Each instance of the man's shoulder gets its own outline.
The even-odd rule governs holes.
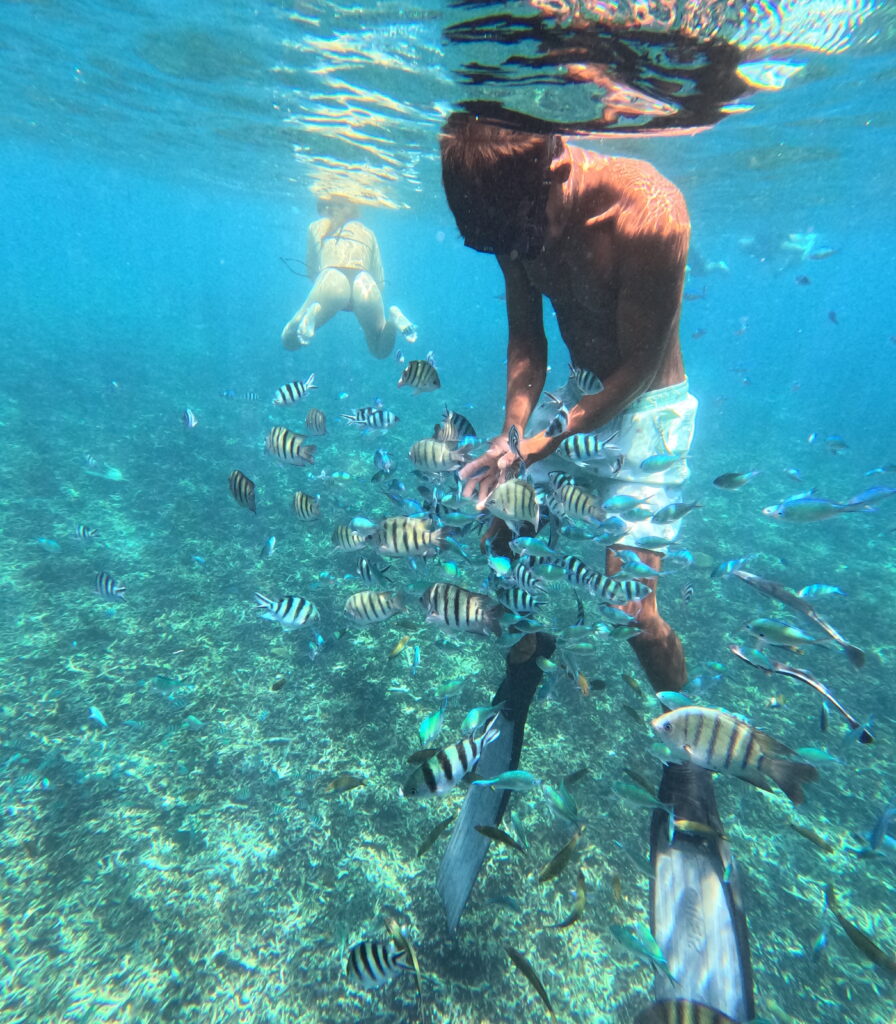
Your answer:
[[[581,185],[579,198],[586,208],[596,200],[614,210],[613,218],[618,231],[624,233],[643,234],[647,232],[656,232],[665,235],[689,232],[689,219],[686,203],[680,190],[648,161],[635,158],[605,156],[585,150],[578,150],[581,170]]]

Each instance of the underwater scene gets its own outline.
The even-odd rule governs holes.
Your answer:
[[[896,1019],[896,604],[896,322],[892,154],[896,153],[896,23],[891,6],[871,0],[722,3],[449,0],[423,3],[200,0],[186,7],[149,0],[3,1],[1,244],[4,288],[0,422],[2,441],[0,1022],[264,1024],[574,1022],[892,1024]],[[488,177],[505,157],[531,176]],[[506,156],[521,138],[536,157]]]

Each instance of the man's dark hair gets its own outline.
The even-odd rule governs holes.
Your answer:
[[[555,152],[558,136],[525,132],[504,127],[468,114],[454,113],[447,119],[440,137],[443,185],[449,206],[467,245],[480,251],[504,254],[514,252],[525,258],[532,258],[540,252],[544,233],[544,210],[550,185],[550,163]]]

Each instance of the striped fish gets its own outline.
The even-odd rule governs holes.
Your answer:
[[[529,616],[535,613],[539,603],[533,595],[521,588],[513,587],[501,590],[501,603],[519,616]]]
[[[437,390],[441,385],[440,378],[434,366],[426,360],[410,360],[406,365],[397,383],[398,387],[411,386],[416,394]]]
[[[370,585],[377,586],[383,586],[386,582],[389,567],[377,564],[362,556],[358,562],[356,572],[362,580]]]
[[[344,614],[354,621],[361,624],[385,621],[405,608],[403,596],[394,592],[366,590],[351,595],[347,600],[344,607]]]
[[[319,615],[318,610],[313,603],[304,598],[288,595],[277,601],[271,599],[260,593],[255,593],[254,597],[256,602],[263,610],[259,612],[260,617],[272,621],[278,622],[284,629],[289,630],[300,628]]]
[[[283,406],[292,405],[307,395],[309,391],[317,387],[314,383],[314,372],[304,381],[295,380],[285,384],[278,389],[273,401],[273,405]]]
[[[538,498],[534,487],[530,481],[519,478],[500,483],[491,493],[485,504],[489,512],[494,516],[504,521],[514,532],[518,532],[521,525],[530,524],[537,532],[540,514]]]
[[[387,429],[399,421],[399,416],[385,409],[373,407],[364,407],[355,410],[349,414],[343,414],[342,418],[353,425],[362,427],[366,429]]]
[[[449,445],[456,445],[462,442],[474,441],[477,436],[475,429],[469,420],[461,414],[451,410],[446,406],[441,423],[434,426],[433,438]]]
[[[71,536],[75,539],[86,541],[94,539],[98,537],[98,530],[83,524],[79,524],[72,533]]]
[[[478,634],[501,636],[502,630],[500,619],[505,609],[486,596],[449,583],[437,583],[428,587],[421,596],[420,601],[427,613],[426,621],[430,623],[438,623],[453,630]]]
[[[641,600],[650,593],[650,587],[636,580],[622,579],[594,571],[590,580],[586,585],[589,592],[606,602],[612,604],[621,604]]]
[[[440,750],[424,761],[410,774],[401,787],[401,794],[407,798],[443,795],[452,789],[470,772],[475,768],[485,747],[500,736],[499,714],[495,714],[487,720],[484,730],[478,738],[467,737],[456,743]]]
[[[616,445],[611,443],[616,434],[615,432],[611,437],[602,442],[596,434],[574,434],[565,439],[560,446],[559,453],[579,465],[586,465],[590,463],[607,460],[619,451]]]
[[[792,758],[799,757],[793,750],[734,715],[717,709],[694,706],[686,706],[657,717],[651,724],[658,737],[674,752],[681,754],[702,767],[736,776],[766,791],[773,791],[772,783],[776,784],[795,805],[803,801],[802,783],[816,780],[818,770],[812,765]]]
[[[318,500],[310,495],[300,491],[296,491],[293,496],[292,506],[297,518],[303,521],[308,521],[316,519],[320,516],[320,508]]]
[[[518,560],[514,565],[509,574],[505,577],[505,581],[513,583],[529,593],[544,592],[545,588],[543,583],[539,577],[526,565]]]
[[[722,1012],[706,1005],[688,1000],[681,999],[677,1000],[662,1000],[641,1011],[635,1018],[634,1024],[738,1024],[735,1020]]]
[[[456,449],[441,441],[431,438],[427,438],[414,443],[409,452],[409,459],[420,469],[430,473],[453,472],[464,464],[467,449]]]
[[[230,493],[237,503],[247,508],[252,512],[256,512],[255,483],[239,470],[234,470],[229,476],[228,480]]]
[[[198,424],[198,419],[192,409],[187,408],[182,412],[181,421],[185,429],[194,429]]]
[[[568,424],[569,414],[569,410],[565,404],[562,404],[559,409],[550,422],[545,430],[546,437],[554,437],[558,436],[564,432]]]
[[[582,395],[593,395],[601,393],[604,389],[604,385],[601,379],[592,371],[582,368],[578,368],[570,363],[570,378],[575,384]]]
[[[326,416],[320,409],[314,408],[310,408],[306,416],[305,425],[306,432],[311,435],[326,435]]]
[[[399,516],[384,519],[374,531],[366,538],[373,542],[380,553],[391,556],[424,557],[437,554],[442,546],[442,529],[430,530],[425,520]]]
[[[562,559],[561,566],[565,579],[575,587],[582,587],[592,591],[598,582],[599,573],[591,568],[581,559],[573,555],[567,555]]]
[[[593,495],[575,483],[565,483],[555,491],[553,496],[566,516],[582,520],[593,521],[599,520],[602,516],[601,507]]]
[[[126,589],[125,585],[115,580],[108,572],[100,571],[95,574],[94,590],[97,594],[109,600],[123,601]]]
[[[313,463],[317,445],[304,445],[305,437],[295,433],[287,428],[279,426],[271,428],[265,442],[265,450],[280,461],[290,465],[305,466]]]
[[[366,538],[348,525],[342,524],[338,524],[335,528],[331,538],[333,544],[338,548],[344,551],[353,551],[365,546],[367,542]]]
[[[407,949],[398,949],[393,941],[382,942],[367,940],[353,946],[349,951],[346,971],[349,981],[365,990],[370,990],[379,988],[395,978],[403,970],[412,970],[411,965],[407,963]]]

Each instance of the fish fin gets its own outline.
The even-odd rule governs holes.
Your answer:
[[[496,604],[485,613],[487,631],[499,638],[502,636],[503,629],[501,621],[502,617],[508,610],[502,605]]]
[[[817,769],[812,765],[804,762],[794,761],[773,756],[767,756],[762,763],[764,772],[770,777],[794,804],[801,804],[804,800],[804,794],[802,788],[803,783],[815,781],[818,777]]]

